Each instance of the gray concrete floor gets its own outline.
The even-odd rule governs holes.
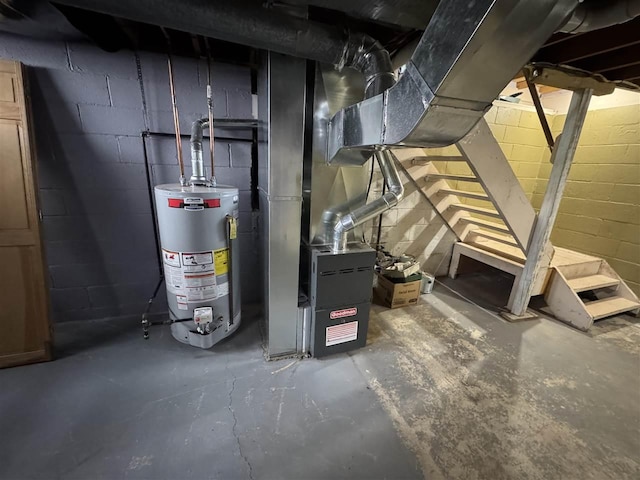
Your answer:
[[[79,322],[57,326],[59,358],[54,362],[0,371],[0,479],[44,478],[253,479],[352,478],[509,479],[607,479],[640,478],[640,324],[630,317],[618,317],[598,323],[588,335],[546,318],[510,325],[493,314],[502,303],[509,278],[479,274],[441,284],[416,307],[392,310],[374,306],[367,348],[321,360],[264,362],[257,319],[247,317],[238,333],[210,351],[200,351],[173,341],[166,326],[153,328],[150,340],[143,341],[136,321]],[[481,306],[470,303],[447,288],[452,286]]]

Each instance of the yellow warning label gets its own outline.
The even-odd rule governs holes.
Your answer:
[[[219,249],[214,251],[214,255],[215,275],[223,275],[228,273],[228,265],[229,257],[228,253],[229,251],[227,247],[223,249]]]
[[[230,239],[235,239],[237,236],[237,222],[235,218],[233,217],[229,217],[230,231]]]

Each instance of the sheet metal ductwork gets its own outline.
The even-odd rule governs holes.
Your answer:
[[[383,93],[346,108],[336,114],[329,124],[327,157],[329,162],[360,165],[372,154],[378,145],[425,147],[437,147],[450,145],[463,137],[472,129],[504,87],[547,39],[571,14],[578,4],[578,0],[483,0],[472,2],[464,0],[441,1],[425,31],[402,76],[396,85]]]
[[[341,252],[347,250],[347,236],[348,232],[395,206],[403,199],[404,193],[404,187],[399,177],[395,163],[395,156],[388,150],[379,150],[374,154],[377,160],[384,180],[388,188],[387,192],[372,202],[363,205],[351,211],[337,220],[334,226],[332,251],[336,252]]]

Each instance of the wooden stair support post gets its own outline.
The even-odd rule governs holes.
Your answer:
[[[479,181],[521,248],[526,252],[529,246],[531,235],[536,218],[536,214],[518,180],[485,120],[481,119],[471,132],[456,144],[460,151],[467,160],[469,166]]]
[[[573,93],[562,135],[556,143],[552,156],[553,166],[533,234],[523,273],[514,284],[513,301],[509,307],[512,314],[518,316],[524,315],[530,301],[538,272],[545,267],[545,250],[548,244],[553,226],[555,222],[567,179],[587,112],[592,93],[592,89],[581,89]]]

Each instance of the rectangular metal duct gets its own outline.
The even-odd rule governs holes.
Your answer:
[[[450,145],[465,136],[483,115],[500,92],[545,41],[571,14],[578,4],[578,0],[484,0],[472,2],[465,0],[441,1],[397,85],[380,94],[348,107],[337,113],[329,123],[327,160],[331,163],[360,165],[372,155],[375,146],[384,145],[435,147]]]

